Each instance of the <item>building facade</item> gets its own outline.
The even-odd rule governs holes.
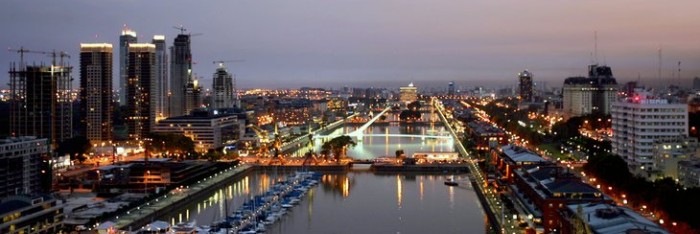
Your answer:
[[[151,104],[154,107],[156,115],[156,121],[169,117],[169,112],[168,114],[169,106],[168,102],[169,96],[169,89],[168,56],[165,38],[165,35],[155,35],[151,43],[154,44],[156,49],[155,56],[155,79],[156,83],[153,95],[155,98],[155,102]]]
[[[700,187],[700,159],[694,158],[693,159],[681,161],[678,164],[678,180],[680,184],[686,187]]]
[[[170,74],[170,94],[169,107],[170,105],[169,113],[171,117],[187,115],[185,108],[186,106],[185,95],[187,82],[192,78],[192,58],[190,44],[190,35],[186,34],[179,34],[174,40],[173,46],[171,47]]]
[[[191,114],[186,116],[172,117],[159,121],[154,128],[154,132],[165,133],[173,133],[185,135],[194,141],[197,151],[201,152],[205,152],[210,149],[218,148],[235,142],[240,137],[239,124],[238,118],[236,114],[220,114],[217,112],[199,111],[195,111]]]
[[[42,159],[48,158],[49,149],[47,139],[26,136],[24,137],[14,137],[0,140],[0,199],[8,196],[24,194],[35,194],[41,191],[40,180],[40,166]]]
[[[618,89],[616,80],[613,76],[611,68],[606,66],[590,65],[588,77],[572,77],[565,79],[563,87],[563,108],[565,113],[571,117],[585,115],[594,113],[601,114],[609,114],[611,105],[617,98],[617,91]]]
[[[71,73],[72,67],[60,65],[42,66],[21,66],[12,66],[10,72],[10,128],[12,136],[35,136],[48,139],[54,148],[61,142],[73,136],[71,92]]]
[[[119,101],[120,105],[126,105],[127,100],[127,96],[128,72],[128,58],[129,44],[137,43],[137,36],[136,32],[125,27],[122,30],[121,35],[119,38],[120,43],[119,58],[120,73],[119,84]]]
[[[104,43],[95,43],[91,44],[81,44],[80,65],[80,114],[81,112],[82,135],[94,143],[108,141],[112,140],[112,114],[113,110],[112,99],[112,45]]]
[[[220,64],[213,76],[213,98],[211,106],[213,109],[230,108],[234,107],[234,93],[231,75],[222,64]]]
[[[402,104],[408,104],[412,102],[417,101],[418,97],[417,96],[417,87],[414,86],[412,82],[408,86],[404,87],[400,87],[399,99]]]
[[[612,143],[613,152],[626,160],[632,172],[649,177],[656,169],[654,155],[654,145],[656,141],[664,139],[671,139],[680,137],[684,137],[688,135],[688,116],[687,105],[679,103],[671,103],[667,100],[654,97],[640,90],[640,92],[621,101],[613,103],[611,112],[612,116],[612,128],[613,132]]]
[[[185,95],[185,108],[184,110],[186,114],[190,114],[193,111],[198,109],[202,107],[202,93],[201,88],[199,85],[198,80],[192,79],[186,84]]]
[[[528,71],[526,70],[518,74],[519,82],[519,97],[521,102],[532,102],[533,100],[533,87],[532,74]]]
[[[128,130],[130,139],[138,140],[141,139],[149,133],[156,117],[155,110],[152,106],[155,101],[156,97],[151,94],[156,89],[155,68],[155,45],[151,44],[138,44],[134,43],[129,45],[129,61],[128,72],[129,74],[127,92],[128,97],[127,101],[128,111]]]
[[[56,199],[48,196],[14,196],[3,199],[0,203],[0,218],[2,218],[2,222],[0,222],[0,233],[13,234],[55,233],[59,233],[63,226],[64,215],[63,212],[63,204]]]

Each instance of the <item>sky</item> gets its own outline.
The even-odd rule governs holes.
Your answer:
[[[594,61],[595,33],[598,39],[597,62],[611,66],[619,81],[637,80],[657,84],[680,82],[700,74],[700,0],[652,1],[626,0],[589,0],[585,1],[517,0],[484,1],[462,0],[220,0],[201,1],[163,0],[75,0],[47,1],[3,0],[0,4],[0,46],[16,49],[23,45],[26,49],[67,51],[72,56],[71,63],[75,68],[73,88],[77,88],[79,43],[105,42],[114,44],[114,80],[118,79],[118,37],[124,25],[136,31],[140,42],[150,42],[154,34],[165,34],[169,45],[179,31],[172,27],[182,25],[190,32],[202,34],[192,38],[193,69],[205,87],[209,87],[216,67],[214,60],[246,60],[226,65],[236,75],[239,88],[358,87],[394,87],[414,82],[419,87],[445,87],[452,79],[459,87],[484,86],[508,86],[516,83],[516,73],[526,69],[533,73],[535,81],[545,82],[547,86],[560,86],[566,77],[586,74],[586,67]],[[20,60],[17,53],[2,51],[0,55],[0,67],[9,70],[9,63]],[[49,62],[50,58],[43,55],[26,55],[27,61]],[[662,48],[662,78],[658,78],[659,48]],[[7,88],[7,73],[0,77],[0,88]],[[681,64],[680,78],[677,73],[679,60]]]

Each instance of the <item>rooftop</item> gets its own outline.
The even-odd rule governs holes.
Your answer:
[[[631,233],[670,233],[648,219],[626,207],[618,206],[610,204],[596,203],[589,203],[587,204],[581,204],[583,217],[577,217],[586,222],[594,233],[624,234]],[[568,205],[567,207],[570,213],[578,216],[578,205]]]

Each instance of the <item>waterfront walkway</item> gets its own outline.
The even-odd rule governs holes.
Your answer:
[[[180,201],[189,197],[198,192],[203,191],[210,186],[214,186],[223,181],[228,179],[251,168],[251,165],[238,165],[212,175],[192,185],[185,187],[182,189],[175,189],[168,193],[158,197],[119,216],[118,215],[114,221],[116,223],[115,227],[120,230],[128,230],[131,225],[131,230],[138,230],[141,226],[135,227],[132,225],[150,217],[159,210],[165,209]]]
[[[504,210],[504,205],[501,201],[497,193],[488,187],[488,182],[481,170],[476,163],[476,160],[468,160],[467,159],[470,171],[470,179],[474,185],[474,190],[481,199],[482,205],[492,224],[495,224],[497,228],[499,228],[502,233],[522,233],[523,230],[518,227],[513,220],[505,217]],[[472,159],[459,139],[461,139],[454,130],[443,112],[443,108],[440,101],[437,99],[433,99],[432,103],[437,111],[441,120],[452,135],[456,139],[455,144],[457,149],[462,156],[469,159]]]

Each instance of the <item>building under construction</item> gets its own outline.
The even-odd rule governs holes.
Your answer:
[[[12,63],[9,70],[11,95],[10,124],[11,136],[35,136],[49,139],[50,144],[54,147],[61,142],[72,137],[72,109],[70,93],[72,80],[71,75],[72,67],[63,64],[63,61],[56,63],[54,53],[54,60],[52,65],[26,65],[22,58],[19,64]],[[61,57],[65,56],[61,52]]]

